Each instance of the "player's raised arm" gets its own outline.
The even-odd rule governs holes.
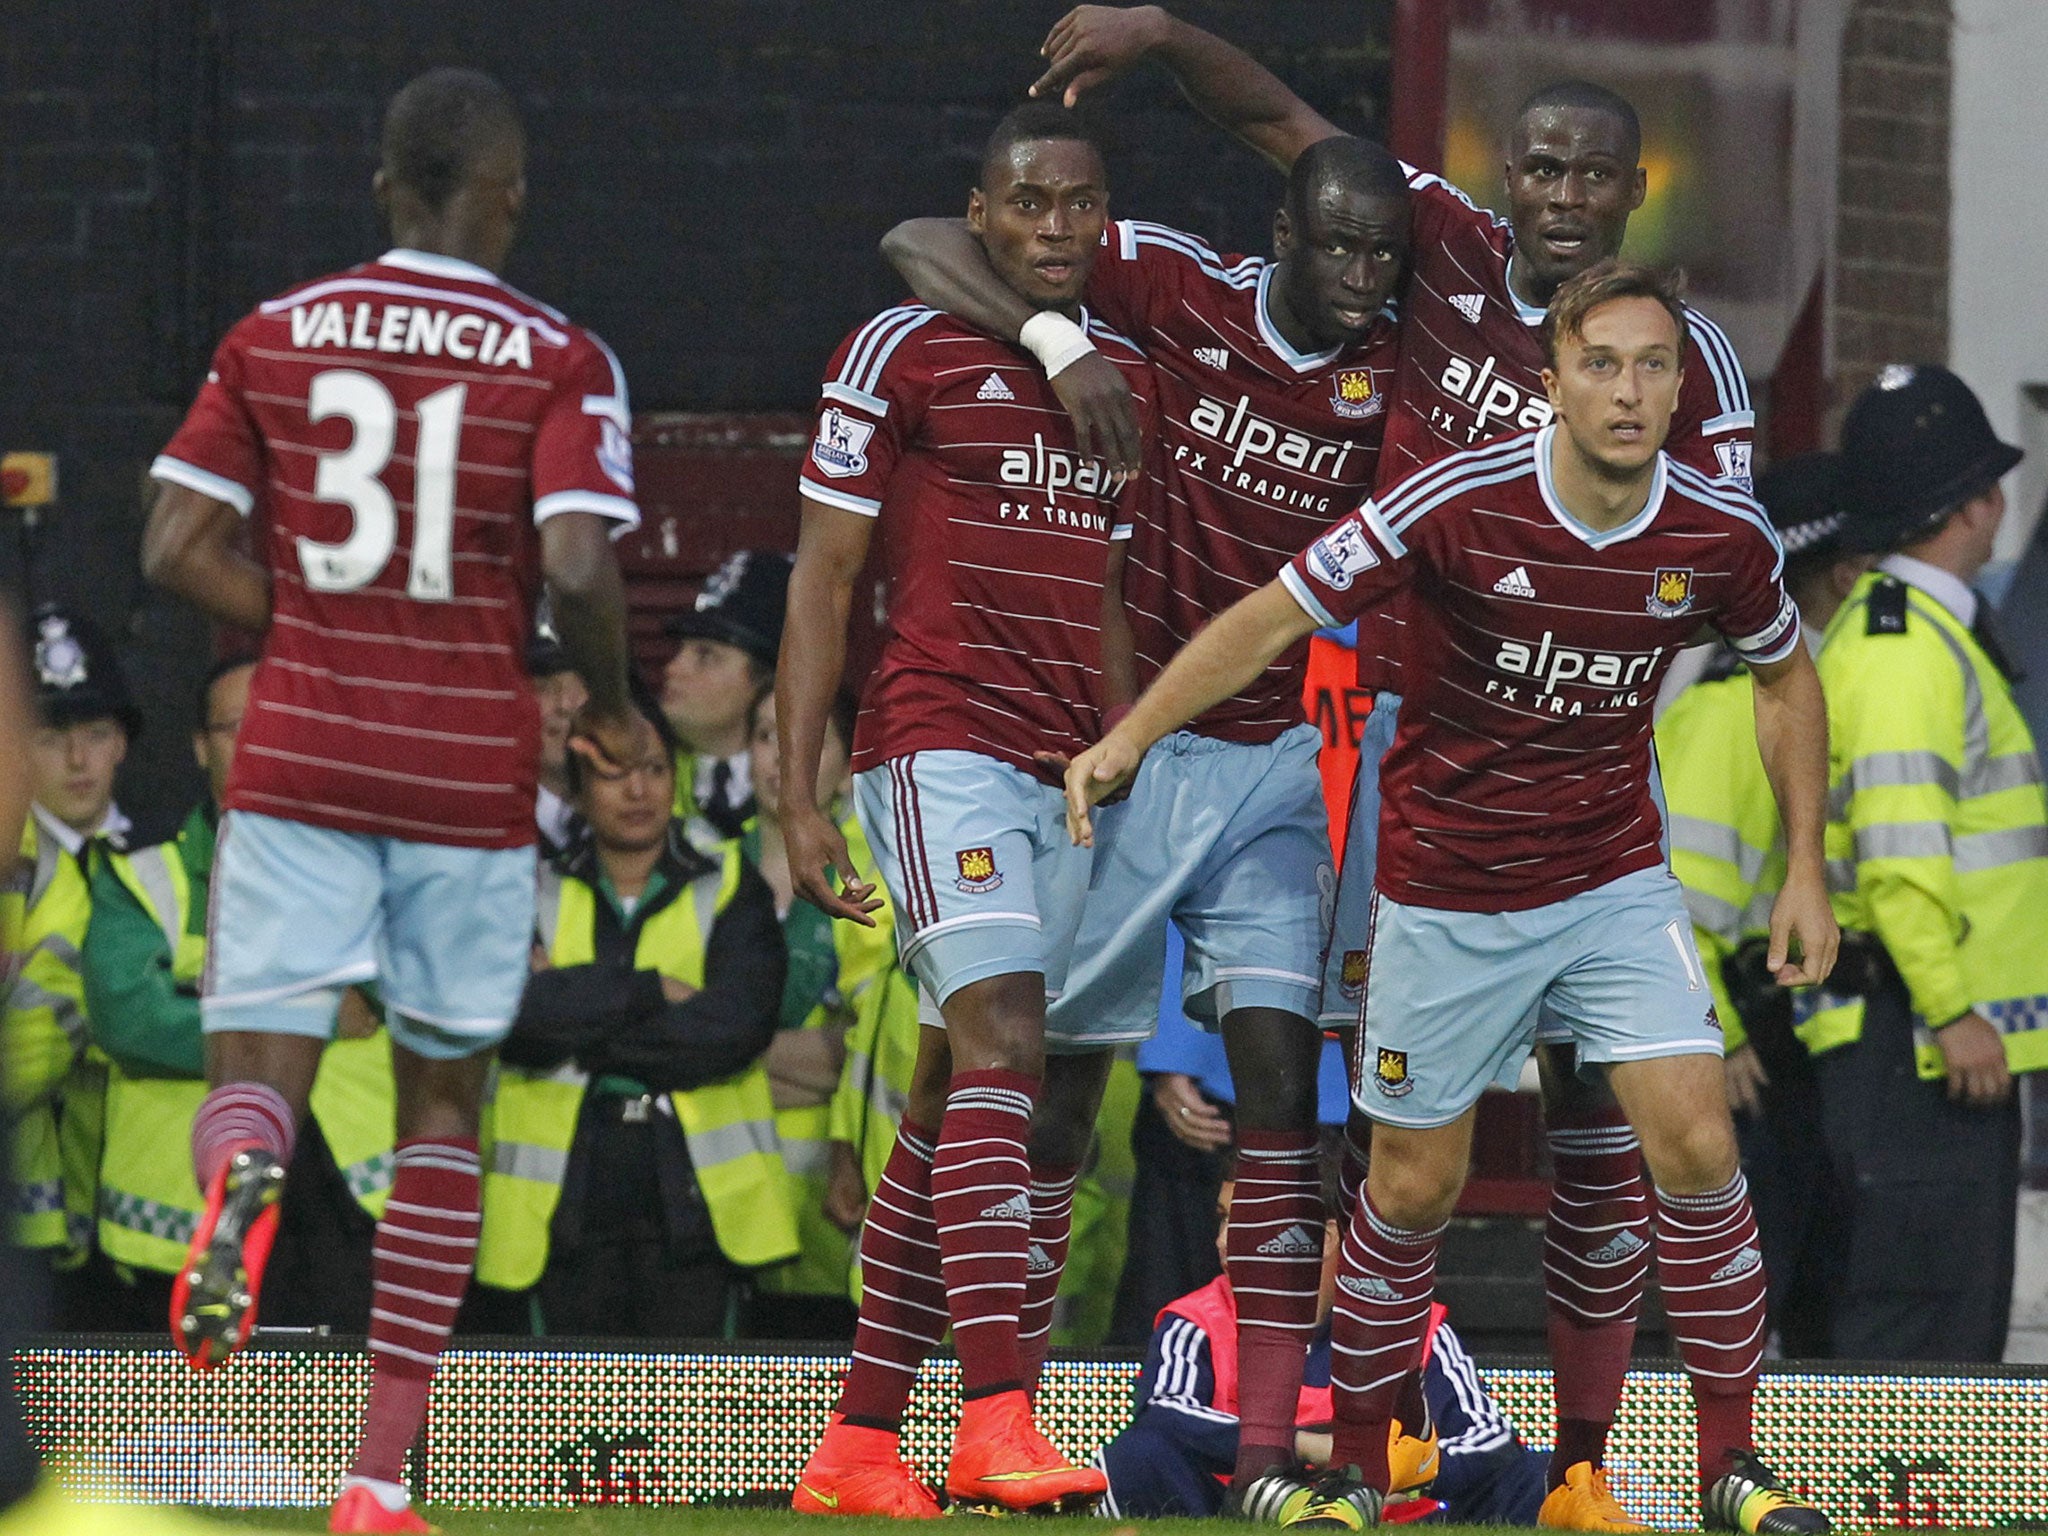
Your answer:
[[[1768,964],[1782,985],[1810,985],[1824,980],[1834,966],[1840,935],[1826,889],[1823,848],[1828,778],[1828,741],[1826,707],[1817,671],[1805,643],[1798,643],[1784,659],[1767,664],[1751,663],[1758,748],[1779,809],[1785,840],[1788,874],[1772,910]],[[1798,956],[1790,952],[1796,939]]]
[[[612,542],[613,520],[588,511],[563,511],[540,523],[542,569],[549,591],[556,630],[571,663],[584,680],[590,695],[578,732],[602,758],[616,764],[633,760],[635,738],[650,730],[628,698],[625,593]]]
[[[1173,660],[1104,739],[1073,760],[1066,774],[1069,832],[1077,843],[1092,844],[1091,807],[1116,791],[1133,774],[1148,747],[1217,703],[1238,693],[1291,646],[1305,640],[1321,624],[1279,579],[1233,605],[1200,632]]]
[[[1126,480],[1140,473],[1143,437],[1129,385],[1119,369],[1095,350],[1082,328],[1059,313],[1034,307],[993,270],[984,247],[963,219],[919,218],[901,222],[884,236],[880,249],[920,300],[996,337],[1020,345],[1039,359],[1051,387],[1073,421],[1080,452],[1101,459]]]
[[[841,683],[854,585],[866,560],[874,523],[872,517],[830,506],[807,494],[803,498],[799,542],[787,594],[787,612],[776,676],[776,712],[785,841],[793,885],[798,894],[832,916],[874,927],[870,914],[884,904],[872,885],[858,881],[842,833],[817,807],[816,783],[832,701]],[[845,881],[843,893],[832,885],[835,870]]]
[[[269,571],[250,557],[241,546],[242,516],[234,506],[182,484],[162,483],[143,532],[141,558],[145,579],[187,600],[213,620],[258,634],[268,628],[271,615],[271,585]]]
[[[1059,94],[1070,108],[1084,92],[1119,75],[1144,58],[1165,67],[1193,105],[1209,119],[1285,172],[1304,148],[1340,132],[1268,70],[1236,46],[1170,15],[1161,7],[1080,6],[1057,22],[1040,49],[1049,66],[1030,91],[1035,97]]]

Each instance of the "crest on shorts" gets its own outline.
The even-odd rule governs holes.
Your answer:
[[[1340,974],[1340,989],[1344,998],[1356,1000],[1363,995],[1369,968],[1369,952],[1363,949],[1345,950],[1342,960]]]
[[[961,891],[971,894],[985,893],[1001,886],[1003,879],[996,867],[993,847],[984,846],[957,851],[956,856],[958,875],[955,884]]]
[[[1409,1074],[1407,1052],[1381,1047],[1377,1049],[1374,1073],[1375,1082],[1382,1095],[1389,1097],[1399,1097],[1411,1092],[1414,1084]]]
[[[1370,368],[1339,369],[1334,375],[1331,405],[1336,415],[1348,419],[1365,419],[1379,414],[1384,408],[1384,399],[1375,392]]]
[[[1646,611],[1654,617],[1673,618],[1683,615],[1691,609],[1693,602],[1693,570],[1689,568],[1667,568],[1657,568],[1654,574],[1652,592],[1646,599]]]

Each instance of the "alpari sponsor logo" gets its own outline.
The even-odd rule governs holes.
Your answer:
[[[1322,1234],[1313,1230],[1304,1223],[1297,1223],[1284,1232],[1260,1245],[1256,1251],[1263,1256],[1302,1256],[1321,1253],[1323,1248]]]
[[[1437,386],[1445,394],[1474,410],[1474,420],[1463,428],[1466,443],[1509,432],[1539,428],[1549,423],[1554,412],[1545,396],[1530,392],[1495,374],[1500,360],[1491,354],[1477,367],[1464,357],[1453,355],[1448,361]],[[1442,404],[1431,404],[1431,425],[1450,434],[1460,427],[1456,414]]]
[[[1189,414],[1188,427],[1199,437],[1218,445],[1213,451],[1183,440],[1175,446],[1174,458],[1191,472],[1211,477],[1227,487],[1303,510],[1329,512],[1333,504],[1326,487],[1348,485],[1353,442],[1322,442],[1251,413],[1248,396],[1241,396],[1234,406],[1203,395]],[[1324,487],[1306,487],[1277,476],[1279,469],[1325,483]]]
[[[999,1203],[985,1208],[979,1213],[982,1219],[1020,1220],[1029,1221],[1031,1213],[1028,1195],[1021,1190]]]
[[[305,350],[333,347],[360,351],[451,358],[491,365],[532,369],[531,328],[523,324],[506,325],[494,319],[432,307],[359,302],[346,306],[336,299],[291,307],[288,314],[293,348]]]
[[[1762,1261],[1761,1253],[1756,1247],[1746,1245],[1709,1276],[1710,1281],[1725,1281],[1739,1277],[1755,1269]]]
[[[1664,647],[1657,647],[1646,653],[1620,654],[1559,645],[1552,631],[1546,629],[1535,649],[1521,641],[1502,641],[1492,662],[1496,669],[1512,678],[1528,679],[1527,684],[1489,677],[1484,692],[1507,703],[1525,702],[1557,716],[1583,715],[1586,700],[1565,698],[1556,691],[1562,683],[1614,690],[1607,699],[1591,699],[1592,707],[1611,709],[1638,705],[1654,691],[1655,667]],[[1525,701],[1520,697],[1525,691],[1532,696]]]
[[[1387,1281],[1377,1276],[1357,1276],[1345,1274],[1338,1277],[1337,1286],[1348,1294],[1373,1301],[1392,1302],[1400,1300],[1399,1295]]]
[[[998,479],[1002,485],[1026,488],[1054,498],[1064,491],[1091,496],[1110,495],[1114,489],[1112,475],[1102,461],[1046,445],[1041,434],[1034,433],[1031,447],[1017,446],[1004,448],[998,466]]]
[[[1624,1259],[1644,1249],[1647,1245],[1643,1239],[1630,1231],[1621,1231],[1607,1242],[1589,1252],[1586,1256],[1590,1261],[1597,1263],[1610,1263]]]

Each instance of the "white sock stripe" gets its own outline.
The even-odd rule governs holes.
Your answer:
[[[464,1211],[440,1207],[424,1206],[388,1198],[384,1207],[387,1213],[398,1212],[408,1215],[455,1222],[475,1223],[480,1221],[480,1212],[475,1210]]]
[[[935,1346],[937,1339],[929,1333],[919,1332],[893,1327],[882,1323],[872,1318],[861,1318],[860,1327]]]
[[[909,1375],[914,1379],[919,1374],[920,1366],[900,1362],[863,1353],[856,1349],[851,1354],[851,1358],[882,1368]]]
[[[1010,1291],[1020,1293],[1025,1289],[1022,1278],[1013,1280],[1001,1280],[956,1286],[948,1285],[947,1292],[949,1298],[969,1294],[987,1291]],[[976,1321],[985,1321],[989,1319],[985,1316]]]
[[[1448,1227],[1448,1221],[1439,1224],[1434,1228],[1422,1230],[1409,1230],[1396,1227],[1387,1222],[1367,1204],[1361,1204],[1358,1208],[1371,1230],[1389,1242],[1410,1247],[1434,1243],[1441,1239]]]
[[[480,1168],[480,1152],[450,1143],[431,1143],[418,1143],[396,1149],[394,1155],[396,1166],[401,1167],[426,1165],[441,1166],[452,1165],[458,1168]]]
[[[393,1224],[388,1219],[377,1224],[381,1235],[388,1238],[422,1243],[443,1248],[467,1248],[473,1251],[478,1246],[478,1234],[474,1233],[458,1236],[435,1234]]]
[[[433,1337],[444,1338],[453,1333],[453,1323],[439,1324],[423,1323],[404,1314],[373,1306],[370,1315],[374,1321]]]
[[[1747,1194],[1747,1184],[1744,1176],[1739,1170],[1728,1183],[1716,1190],[1692,1195],[1675,1195],[1659,1187],[1655,1190],[1659,1202],[1665,1206],[1698,1211],[1717,1209],[1732,1206]]]
[[[443,1306],[453,1309],[459,1308],[462,1298],[460,1294],[450,1295],[403,1286],[391,1281],[375,1282],[374,1291],[377,1295],[394,1295],[428,1304]]]
[[[473,1268],[473,1262],[453,1263],[430,1260],[396,1252],[377,1246],[373,1246],[373,1260],[398,1263],[442,1273],[469,1275]]]
[[[432,1368],[439,1365],[440,1353],[427,1353],[403,1347],[372,1336],[368,1344],[371,1353],[381,1353],[398,1356]]]

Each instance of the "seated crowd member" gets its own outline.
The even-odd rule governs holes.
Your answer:
[[[1097,1456],[1110,1484],[1102,1511],[1115,1517],[1213,1517],[1221,1511],[1238,1447],[1236,1306],[1228,1278],[1223,1275],[1161,1309],[1137,1386],[1135,1420]],[[1382,1518],[1391,1524],[1427,1520],[1464,1524],[1533,1524],[1544,1499],[1548,1453],[1524,1447],[1437,1305],[1424,1346],[1423,1385],[1432,1438],[1398,1436],[1391,1450],[1396,1486],[1416,1496],[1389,1505]],[[1308,1467],[1324,1466],[1331,1456],[1330,1328],[1342,1233],[1334,1213],[1324,1223],[1317,1323],[1297,1412],[1296,1455]],[[1223,1258],[1233,1183],[1225,1182],[1218,1199],[1217,1255]],[[1326,1157],[1325,1184],[1333,1213],[1338,1209],[1336,1171]]]
[[[848,1060],[847,1039],[863,995],[895,969],[894,923],[887,906],[877,911],[875,927],[837,922],[795,892],[784,843],[774,695],[765,691],[755,702],[750,729],[755,814],[746,824],[740,844],[773,893],[788,959],[777,1030],[762,1063],[768,1075],[779,1141],[795,1198],[800,1252],[795,1262],[764,1273],[749,1329],[752,1336],[812,1339],[851,1338],[856,1318],[848,1291],[852,1260],[848,1225],[833,1219],[826,1207],[832,1163],[831,1108]],[[818,808],[838,825],[847,843],[855,878],[872,882],[878,871],[851,805],[850,749],[856,702],[843,692],[833,705],[817,782]]]
[[[172,1278],[179,1270],[206,1204],[187,1153],[192,1120],[207,1092],[198,988],[207,955],[207,901],[224,790],[255,663],[233,659],[215,666],[205,681],[193,751],[208,780],[208,794],[172,840],[126,853],[99,846],[89,867],[92,913],[83,948],[83,981],[92,1040],[110,1059],[97,1215],[97,1241],[118,1282],[102,1289],[103,1327],[154,1332],[168,1315]],[[312,1090],[310,1116],[298,1136],[262,1301],[262,1321],[273,1326],[353,1325],[370,1308],[370,1257],[375,1225],[391,1186],[395,1132],[395,1095],[390,1040],[356,992],[344,993],[340,1037],[324,1056]]]
[[[542,873],[531,977],[502,1053],[496,1094],[485,1115],[488,1157],[476,1275],[482,1287],[524,1293],[536,1330],[553,1335],[716,1337],[728,1334],[747,1272],[794,1256],[796,1231],[761,1057],[772,1038],[783,985],[783,951],[770,891],[734,842],[672,815],[675,739],[659,709],[645,697],[637,703],[655,734],[644,755],[613,775],[572,756],[568,782],[591,836]],[[486,1291],[482,1311],[502,1315],[505,1298]]]
[[[748,550],[735,553],[705,582],[692,607],[670,620],[665,631],[681,643],[663,671],[661,706],[678,740],[676,814],[699,814],[724,836],[735,837],[755,808],[748,726],[754,700],[773,684],[792,560],[782,552]]]

